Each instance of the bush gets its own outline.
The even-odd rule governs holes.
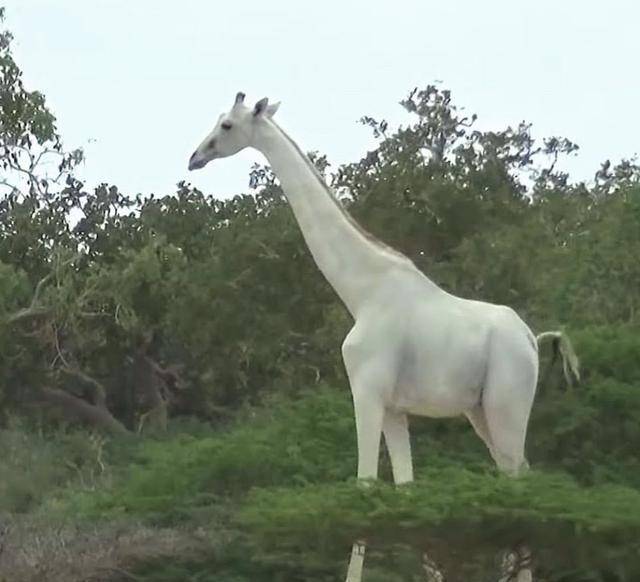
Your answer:
[[[354,539],[366,539],[375,545],[405,542],[420,550],[430,545],[481,549],[506,547],[523,536],[538,551],[555,550],[553,562],[559,565],[586,566],[607,565],[613,556],[637,567],[636,553],[640,548],[637,535],[640,530],[640,491],[617,486],[582,487],[566,475],[533,472],[518,480],[495,474],[473,472],[460,468],[428,470],[416,483],[399,489],[378,482],[367,488],[357,487],[352,483],[312,485],[293,490],[286,488],[253,491],[240,511],[239,520],[256,538],[263,551],[319,552],[329,556],[341,553]]]
[[[355,434],[349,392],[339,392],[325,385],[318,385],[314,391],[295,401],[274,397],[263,408],[246,410],[227,432],[196,438],[187,434],[175,434],[170,437],[141,443],[127,477],[101,498],[97,504],[103,511],[117,507],[128,512],[162,512],[209,502],[221,495],[240,496],[254,487],[343,480],[353,474],[356,465]]]

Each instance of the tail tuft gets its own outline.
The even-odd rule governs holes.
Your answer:
[[[558,355],[561,357],[565,379],[569,387],[573,387],[574,377],[577,382],[580,382],[579,360],[567,335],[561,331],[547,331],[536,336],[536,341],[538,345],[548,339],[553,339],[552,345],[554,357],[552,365]]]

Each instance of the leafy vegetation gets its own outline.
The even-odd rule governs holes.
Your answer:
[[[478,131],[475,118],[456,106],[449,91],[433,86],[413,91],[401,102],[408,123],[393,129],[385,120],[361,119],[379,141],[361,160],[334,169],[321,153],[309,154],[351,213],[371,232],[408,255],[436,283],[461,296],[510,304],[537,330],[567,327],[583,363],[584,383],[566,390],[557,369],[543,375],[530,426],[527,453],[535,471],[518,482],[496,475],[482,444],[463,419],[414,419],[412,430],[418,481],[399,490],[389,486],[390,469],[383,452],[382,483],[363,489],[353,479],[356,457],[352,408],[338,348],[350,324],[348,315],[315,267],[276,180],[268,167],[253,167],[249,193],[221,201],[185,184],[166,196],[130,197],[107,183],[90,190],[73,175],[83,153],[65,148],[41,93],[26,90],[11,52],[10,33],[0,38],[0,580],[224,580],[339,580],[351,541],[362,534],[372,541],[366,580],[419,580],[419,554],[426,549],[445,567],[450,580],[483,580],[495,575],[495,552],[523,536],[534,548],[539,580],[631,581],[640,576],[640,294],[640,168],[634,160],[605,161],[590,183],[576,183],[561,169],[563,157],[577,153],[577,145],[559,136],[536,142],[528,124],[494,131]]]

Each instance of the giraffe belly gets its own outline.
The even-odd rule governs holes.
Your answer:
[[[480,389],[475,389],[455,387],[432,386],[411,390],[401,389],[396,392],[392,406],[395,410],[414,415],[431,417],[435,418],[442,417],[451,417],[460,415],[474,407],[480,400]]]
[[[437,358],[426,357],[422,354],[415,358],[405,354],[398,378],[392,397],[392,407],[397,410],[416,415],[434,417],[448,417],[460,415],[474,407],[480,401],[482,384],[484,376],[484,365],[482,359],[467,353],[466,358],[461,357],[451,359],[452,354],[439,353]]]

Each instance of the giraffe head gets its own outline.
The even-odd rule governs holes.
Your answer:
[[[188,168],[192,170],[203,168],[208,162],[214,159],[231,156],[245,148],[253,145],[255,130],[258,124],[266,118],[272,117],[279,107],[279,103],[269,104],[268,99],[264,98],[257,102],[253,108],[248,107],[244,104],[245,94],[240,92],[236,96],[235,101],[229,112],[220,115],[214,128],[197,148],[190,158]]]

